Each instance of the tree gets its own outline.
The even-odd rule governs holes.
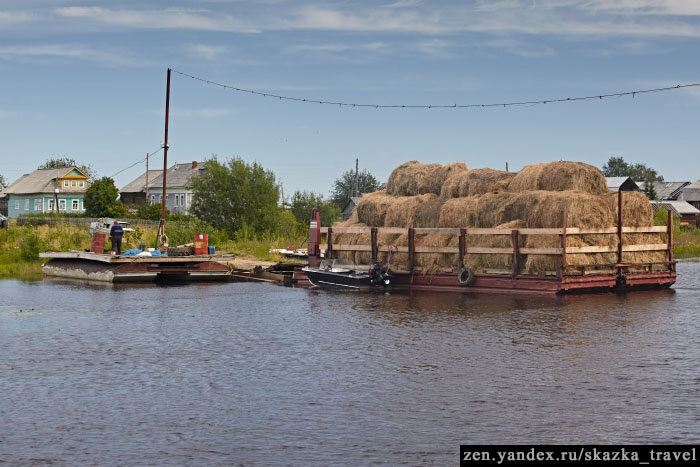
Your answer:
[[[74,159],[63,156],[64,157],[52,157],[48,159],[42,164],[37,169],[48,169],[65,168],[76,167],[88,176],[89,180],[91,180],[95,178],[94,170],[91,165],[87,164],[78,164]]]
[[[350,199],[351,196],[359,196],[362,194],[376,191],[380,185],[377,179],[367,170],[364,169],[358,173],[358,183],[359,193],[355,195],[355,171],[351,170],[344,172],[339,178],[334,181],[334,185],[331,194],[331,200],[342,210]]]
[[[188,183],[193,192],[191,212],[194,216],[218,228],[236,232],[242,228],[251,229],[257,233],[270,232],[275,231],[277,226],[279,190],[274,174],[257,163],[248,164],[239,158],[234,158],[224,163],[219,162],[215,156],[205,163],[205,169],[201,175],[192,177]]]
[[[629,177],[637,181],[641,180],[645,181],[650,178],[653,181],[663,181],[663,177],[658,174],[656,170],[649,167],[642,163],[630,164],[624,161],[623,157],[613,157],[615,156],[609,158],[608,162],[603,167],[603,172],[606,177]]]
[[[0,176],[0,190],[5,188],[7,185],[7,183],[5,178],[1,173]]]
[[[85,209],[86,215],[90,217],[121,217],[125,216],[126,210],[122,202],[117,199],[118,195],[118,191],[112,178],[108,177],[102,177],[101,179],[95,180],[87,190],[84,197]]]
[[[651,173],[649,173],[644,180],[644,184],[643,193],[651,200],[656,200],[658,197],[654,187],[653,182],[656,181],[653,177]]]
[[[304,226],[308,226],[310,222],[312,211],[314,207],[318,208],[320,215],[322,226],[329,226],[339,219],[342,213],[340,208],[331,200],[325,200],[322,195],[307,191],[297,191],[292,195],[291,206],[291,211],[296,219]]]
[[[139,219],[152,220],[160,220],[162,212],[162,203],[149,204],[147,203],[139,206],[136,214]],[[170,211],[169,210],[166,207],[165,213],[167,219]]]

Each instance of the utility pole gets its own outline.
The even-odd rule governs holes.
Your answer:
[[[167,73],[166,97],[165,120],[165,130],[163,147],[164,151],[163,177],[162,202],[162,206],[161,217],[157,236],[156,237],[156,248],[159,241],[163,247],[168,247],[168,240],[165,234],[165,217],[166,203],[167,165],[168,141],[169,102],[171,70],[169,67]]]
[[[356,158],[356,163],[355,182],[355,196],[357,197],[361,196],[359,194],[359,158]]]
[[[146,157],[146,182],[145,189],[146,201],[146,205],[150,204],[149,203],[149,155],[147,152]]]
[[[509,170],[508,166],[508,162],[506,160],[506,164],[505,169],[507,173]]]

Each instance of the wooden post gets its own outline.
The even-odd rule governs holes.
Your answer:
[[[372,226],[371,231],[371,250],[372,262],[376,264],[378,257],[377,233],[377,228]]]
[[[464,257],[466,254],[466,228],[460,228],[459,245],[459,256],[458,263],[460,270],[464,267]]]
[[[622,264],[623,243],[622,224],[623,224],[622,219],[623,194],[622,190],[618,190],[618,201],[617,232],[618,242],[617,263]]]
[[[568,224],[568,204],[565,204],[563,212],[562,221],[562,232],[560,240],[561,240],[562,257],[561,258],[561,265],[558,276],[562,277],[565,275],[568,264],[567,262],[566,249],[566,236],[567,236],[566,232]]]
[[[415,266],[415,228],[408,228],[408,249],[409,259],[408,257],[409,265],[409,273],[413,274]]]
[[[674,255],[673,250],[674,250],[673,229],[673,213],[670,207],[667,211],[668,216],[667,219],[667,247],[668,251],[669,271],[674,271],[675,269],[673,263],[674,259]]]
[[[327,244],[326,259],[333,259],[333,255],[332,236],[332,227],[328,227],[327,234]]]
[[[513,249],[512,275],[514,279],[519,273],[520,268],[519,251],[519,231],[516,229],[511,232]]]

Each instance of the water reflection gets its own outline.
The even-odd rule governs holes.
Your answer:
[[[416,464],[454,463],[459,443],[614,443],[697,442],[700,425],[697,339],[700,333],[696,312],[700,293],[700,263],[680,263],[677,290],[568,297],[446,294],[442,293],[338,293],[251,283],[129,286],[57,281],[30,282],[0,281],[0,295],[8,299],[0,307],[0,391],[3,395],[0,430],[0,460],[16,463],[38,458],[59,463],[200,463],[360,463],[393,460],[396,453]]]

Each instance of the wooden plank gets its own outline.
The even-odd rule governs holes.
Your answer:
[[[377,247],[377,251],[382,252],[387,252],[392,251],[395,253],[408,253],[409,251],[409,247],[407,246],[400,246],[382,245],[378,245]]]
[[[415,246],[415,253],[442,253],[459,254],[459,247],[445,247],[423,246]]]
[[[340,233],[368,234],[372,232],[370,227],[334,227],[333,232],[337,234]],[[327,234],[327,228],[323,228],[322,229],[322,233],[324,229]]]
[[[327,233],[328,231],[328,227],[321,227],[320,230],[321,234]]]
[[[623,246],[623,252],[649,251],[663,251],[667,250],[667,244],[645,244],[641,245],[627,245]]]
[[[661,233],[667,231],[667,226],[656,226],[634,227],[624,227],[623,225],[622,232],[625,233]]]
[[[513,252],[512,248],[500,248],[478,247],[467,247],[467,254],[506,254],[512,256]]]
[[[522,235],[560,235],[564,232],[562,228],[521,228],[518,232]]]
[[[511,232],[515,229],[507,229],[485,228],[467,228],[467,235],[511,235]]]
[[[379,234],[398,234],[400,235],[409,233],[408,232],[408,228],[390,227],[381,227],[376,229]]]
[[[583,234],[613,234],[617,233],[617,227],[608,227],[610,228],[591,229],[569,228],[566,229],[566,234],[569,235],[574,234],[578,235]]]
[[[412,272],[415,268],[415,228],[408,228],[408,249],[409,271]]]
[[[443,234],[460,235],[460,228],[415,228],[414,230],[416,234]]]
[[[520,253],[525,255],[529,254],[536,255],[562,255],[562,248],[520,248]]]
[[[614,253],[618,251],[617,247],[593,246],[587,246],[585,247],[567,247],[566,254],[574,254],[597,253]]]
[[[372,251],[371,245],[358,245],[338,244],[334,244],[333,250],[338,251]]]

